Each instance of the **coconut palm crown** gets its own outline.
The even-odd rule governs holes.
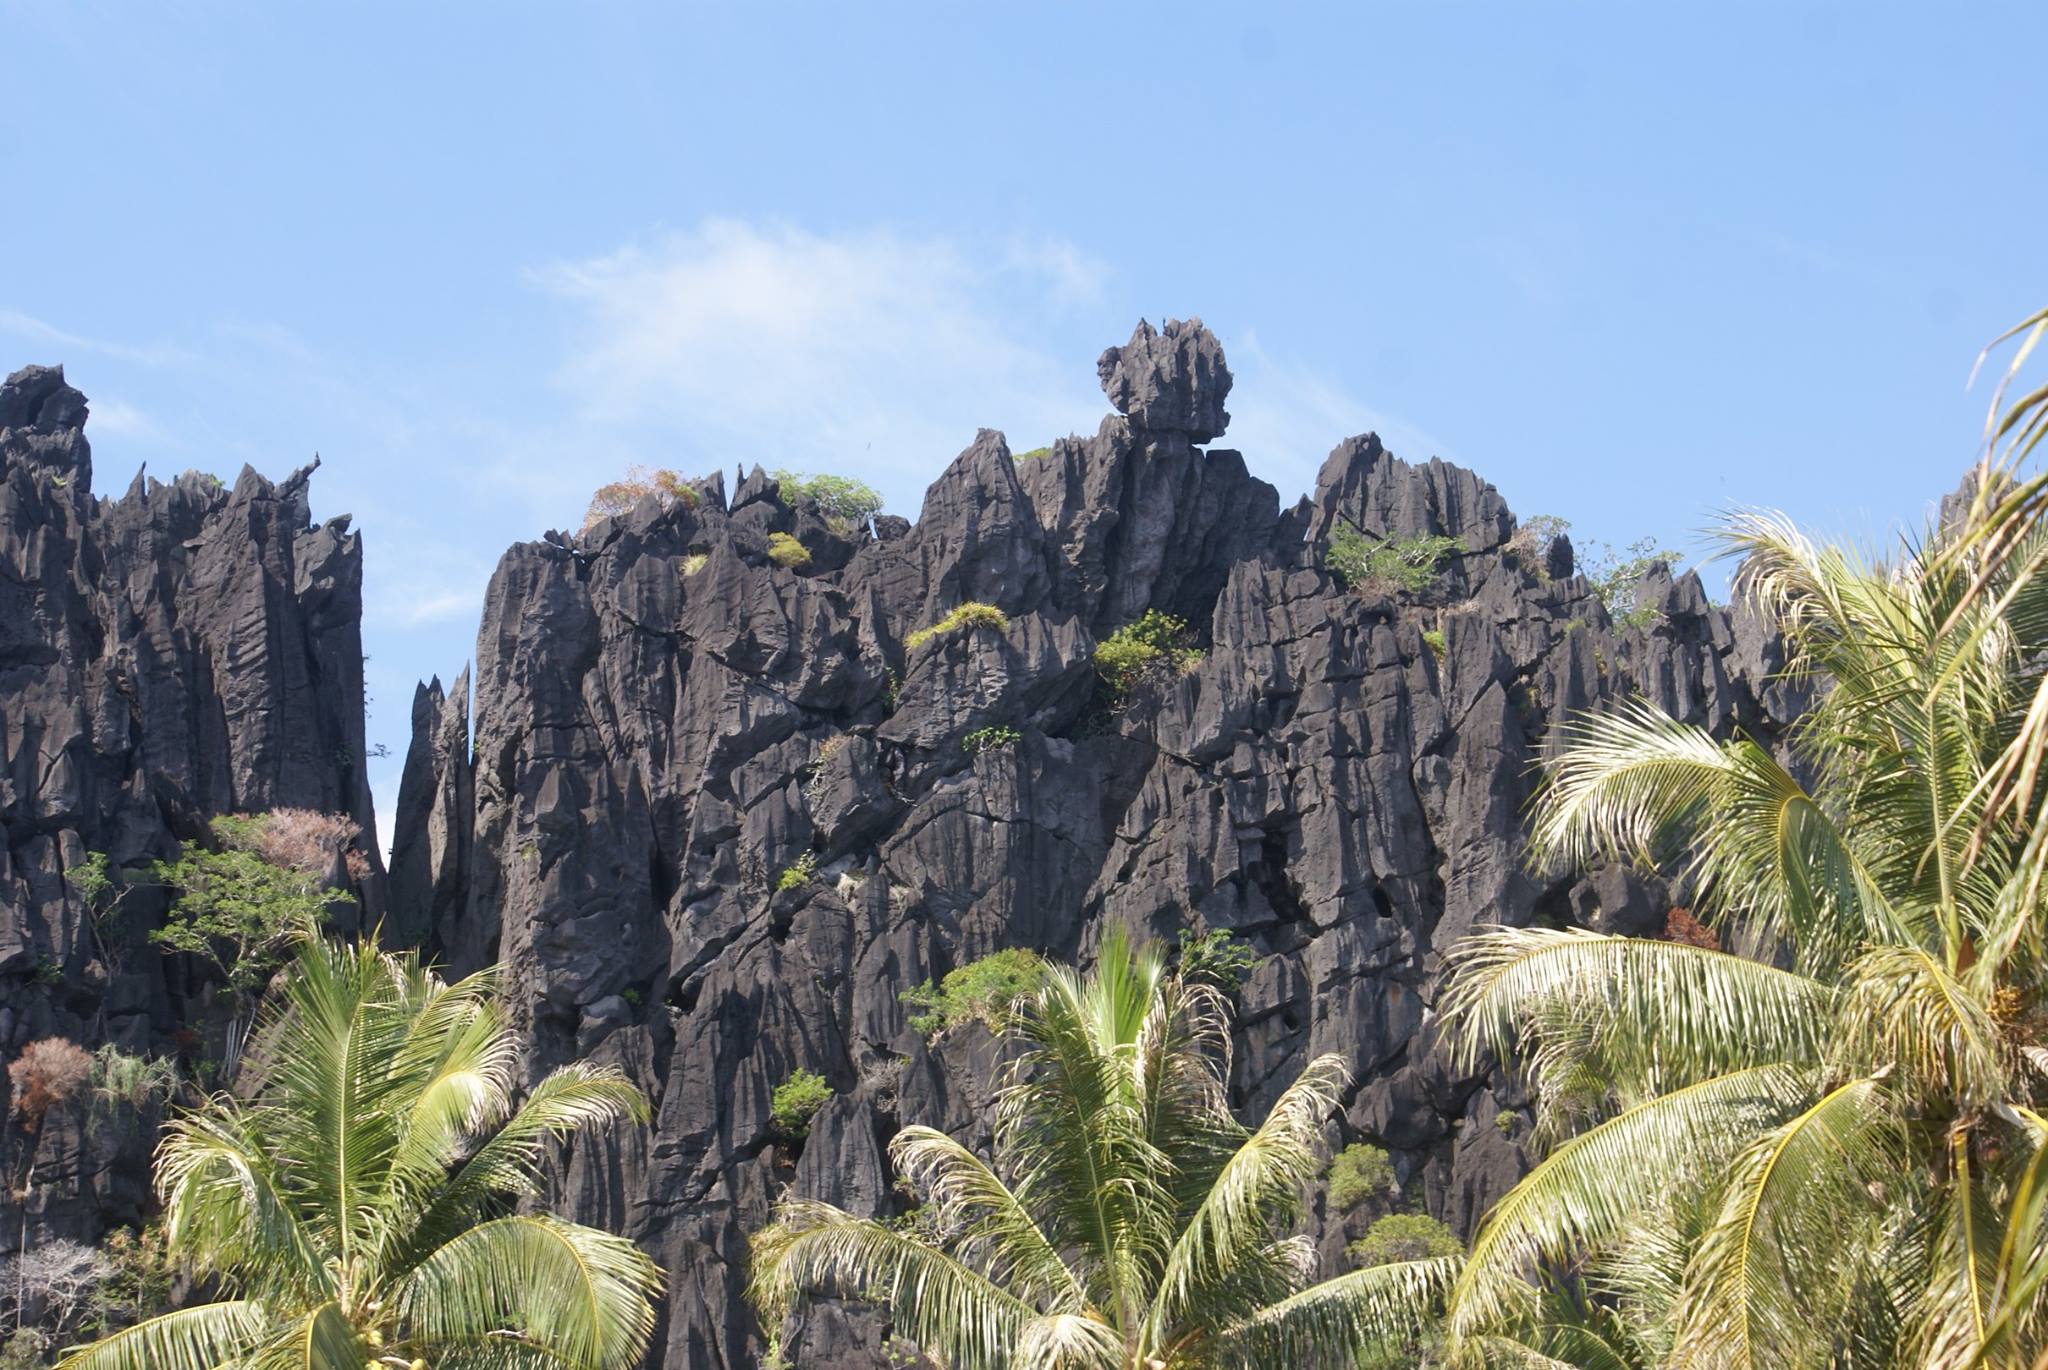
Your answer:
[[[1780,754],[1752,736],[1722,740],[1637,702],[1569,724],[1538,805],[1536,855],[1570,866],[1605,857],[1678,868],[1719,946],[1525,928],[1484,930],[1454,947],[1441,1010],[1468,1060],[1520,1064],[1537,1089],[1541,1133],[1556,1145],[1484,1220],[1451,1299],[1450,1326],[1469,1346],[1505,1334],[1564,1363],[1755,1367],[2029,1364],[2042,1347],[2037,1296],[2000,1274],[2039,1245],[2039,1225],[2007,1225],[2008,1203],[2044,1187],[2043,1051],[2042,828],[2000,796],[2048,659],[2048,585],[2035,572],[2048,545],[2039,517],[2017,534],[1995,498],[1952,504],[1948,521],[1882,564],[1810,540],[1777,515],[1733,516],[1723,534],[1743,560],[1735,588],[1784,632],[1791,671],[1820,693]],[[1594,1308],[1628,1335],[1603,1341],[1585,1320],[1554,1319],[1560,1300]],[[1995,559],[1982,521],[2003,517]]]
[[[516,1043],[501,1011],[494,970],[446,985],[414,957],[311,938],[266,1008],[243,1068],[246,1098],[218,1095],[171,1124],[157,1156],[156,1177],[169,1249],[222,1298],[150,1319],[64,1355],[62,1370],[361,1370],[375,1366],[443,1370],[625,1370],[639,1362],[653,1329],[660,1271],[626,1239],[513,1207],[538,1193],[545,1144],[579,1130],[647,1116],[643,1096],[614,1070],[574,1065],[543,1079],[515,1107]]]
[[[1039,991],[1018,1001],[1008,1026],[1021,1050],[997,1096],[992,1165],[943,1132],[908,1126],[891,1143],[892,1160],[925,1200],[911,1228],[857,1217],[823,1203],[787,1198],[754,1241],[753,1301],[772,1330],[806,1293],[880,1298],[897,1330],[951,1370],[1194,1370],[1198,1367],[1349,1365],[1358,1354],[1410,1335],[1457,1266],[1445,1258],[1378,1266],[1314,1283],[1315,1250],[1295,1229],[1320,1167],[1319,1133],[1335,1112],[1347,1072],[1334,1055],[1312,1061],[1255,1130],[1238,1125],[1227,1108],[1228,1005],[1214,987],[1169,974],[1159,955],[1115,932],[1105,937],[1090,976],[1056,968]]]

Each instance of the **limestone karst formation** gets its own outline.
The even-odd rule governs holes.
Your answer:
[[[1671,898],[1620,869],[1585,878],[1529,870],[1520,826],[1547,731],[1568,713],[1635,690],[1682,717],[1772,737],[1796,711],[1770,642],[1748,617],[1709,604],[1696,577],[1651,573],[1649,627],[1617,629],[1560,540],[1535,546],[1490,484],[1457,466],[1399,461],[1369,434],[1338,443],[1309,498],[1290,506],[1224,447],[1231,377],[1216,337],[1194,321],[1140,328],[1098,364],[1114,415],[1021,461],[987,429],[931,485],[919,515],[850,528],[756,469],[746,479],[508,549],[493,576],[469,670],[418,690],[387,879],[374,862],[357,893],[391,940],[424,946],[459,970],[502,957],[533,1073],[582,1056],[622,1064],[656,1101],[653,1126],[563,1158],[559,1197],[570,1216],[627,1231],[670,1271],[657,1364],[723,1370],[756,1364],[762,1346],[744,1302],[745,1236],[784,1185],[866,1212],[897,1206],[883,1147],[904,1121],[982,1136],[996,1048],[978,1027],[930,1043],[908,1026],[899,991],[1006,945],[1080,958],[1112,919],[1168,937],[1192,923],[1235,931],[1262,957],[1242,993],[1235,1094],[1261,1108],[1313,1052],[1342,1051],[1356,1072],[1340,1139],[1383,1144],[1427,1210],[1463,1230],[1523,1167],[1520,1093],[1501,1077],[1460,1075],[1435,1047],[1428,1016],[1437,953],[1475,923],[1542,921],[1661,933]],[[288,805],[351,813],[370,830],[362,721],[360,543],[344,518],[311,523],[304,470],[275,485],[248,471],[228,490],[194,476],[93,499],[84,400],[54,369],[29,368],[0,392],[0,1057],[43,1035],[162,1045],[179,1026],[194,984],[139,937],[161,908],[144,897],[110,947],[63,876],[92,851],[127,864],[169,854],[213,813]],[[139,1212],[146,1193],[146,1143],[73,1131],[42,1143],[31,1229],[85,1240]],[[1460,546],[1429,589],[1388,595],[1345,591],[1322,566],[1318,549],[1341,522],[1387,536],[1450,535]],[[1151,608],[1185,618],[1201,658],[1106,707],[1094,646]],[[818,1306],[784,1344],[795,1364],[884,1366],[879,1323],[855,1309]],[[835,1091],[799,1149],[770,1129],[770,1092],[797,1067],[820,1071]],[[968,601],[995,605],[1008,624],[905,640]],[[811,560],[793,571],[768,556],[771,533],[798,538]],[[13,1193],[0,1202],[0,1251],[22,1226]],[[1017,740],[973,751],[963,738],[999,726]],[[1359,1233],[1322,1223],[1327,1257]],[[816,874],[775,887],[806,852]]]

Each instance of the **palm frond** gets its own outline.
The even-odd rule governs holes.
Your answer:
[[[1877,1082],[1865,1079],[1838,1086],[1797,1117],[1756,1141],[1732,1166],[1719,1219],[1706,1235],[1695,1258],[1681,1311],[1677,1363],[1743,1370],[1789,1370],[1828,1363],[1835,1328],[1865,1274],[1856,1258],[1863,1232],[1873,1228],[1881,1211],[1866,1187],[1893,1179],[1899,1168],[1900,1131]]]
[[[539,1170],[548,1142],[621,1120],[646,1121],[649,1107],[645,1096],[615,1068],[584,1063],[563,1066],[536,1084],[523,1102],[443,1184],[430,1192],[426,1208],[407,1226],[385,1258],[398,1271],[475,1220],[497,1198],[527,1198],[537,1193]]]
[[[1143,1291],[1166,1251],[1174,1214],[1172,1161],[1148,1140],[1133,1064],[1152,994],[1162,978],[1155,961],[1139,962],[1118,933],[1106,938],[1096,972],[1086,980],[1063,969],[1052,970],[1038,993],[1022,1002],[1012,1022],[1012,1035],[1023,1047],[998,1098],[995,1144],[1015,1178],[1015,1195],[1056,1249],[1073,1253],[1073,1267],[1091,1302],[1135,1320],[1144,1307]]]
[[[1560,1145],[1495,1205],[1481,1225],[1451,1300],[1451,1327],[1461,1336],[1477,1335],[1512,1323],[1529,1297],[1528,1277],[1550,1263],[1564,1263],[1604,1242],[1671,1191],[1709,1174],[1749,1137],[1796,1111],[1812,1095],[1809,1073],[1773,1063],[1741,1070],[1692,1085],[1638,1106]]]
[[[1028,1303],[1070,1312],[1081,1307],[1086,1298],[1073,1274],[1017,1198],[986,1164],[954,1139],[932,1128],[916,1125],[903,1128],[889,1144],[894,1165],[922,1194],[938,1230],[950,1234],[964,1257]]]
[[[1016,1364],[1053,1370],[1120,1370],[1124,1363],[1124,1341],[1117,1330],[1097,1318],[1075,1312],[1060,1312],[1033,1318],[1023,1325],[1016,1347]]]
[[[67,1349],[57,1363],[57,1370],[210,1370],[235,1361],[261,1338],[270,1322],[261,1304],[250,1301],[225,1301],[179,1310],[139,1322],[88,1346]]]
[[[655,1327],[654,1299],[663,1287],[659,1269],[626,1239],[545,1216],[516,1216],[482,1223],[447,1242],[418,1264],[393,1290],[391,1298],[407,1334],[430,1345],[443,1339],[469,1340],[502,1331],[529,1335],[583,1370],[628,1370],[640,1360]]]
[[[1180,1231],[1162,1271],[1147,1320],[1147,1339],[1155,1348],[1166,1345],[1191,1308],[1201,1303],[1203,1291],[1225,1284],[1246,1255],[1260,1251],[1297,1220],[1305,1193],[1320,1169],[1319,1134],[1337,1108],[1349,1075],[1340,1057],[1330,1053],[1313,1060],[1278,1099],[1264,1121],[1225,1164],[1208,1193]]]
[[[1263,1370],[1267,1367],[1324,1364],[1333,1353],[1360,1356],[1419,1335],[1430,1326],[1460,1268],[1456,1256],[1372,1266],[1324,1281],[1216,1333],[1206,1348],[1204,1363],[1222,1370]]]
[[[1982,1108],[2005,1096],[2007,1080],[1997,1027],[1984,1005],[1936,959],[1916,947],[1874,947],[1849,968],[1850,986],[1845,999],[1836,1054],[1846,1068],[1867,1072],[1889,1068],[1913,1088],[1962,1109]]]
[[[1598,1036],[1600,1073],[1665,1089],[1760,1064],[1806,1065],[1818,1062],[1835,1008],[1836,993],[1818,981],[1734,955],[1685,944],[1567,930],[1488,928],[1458,941],[1447,958],[1445,984],[1438,1003],[1444,1026],[1465,1067],[1476,1068],[1488,1054],[1500,1061],[1548,1020]]]
[[[1769,752],[1746,738],[1720,742],[1704,729],[1672,719],[1647,701],[1631,699],[1606,711],[1580,715],[1564,725],[1539,798],[1531,838],[1532,859],[1582,865],[1597,859],[1660,859],[1689,846],[1687,869],[1701,910],[1712,918],[1736,916],[1795,940],[1805,964],[1825,968],[1866,934],[1902,932],[1898,917],[1837,822]]]
[[[887,1302],[896,1329],[955,1370],[1010,1370],[1012,1350],[1039,1311],[940,1249],[872,1220],[860,1219],[831,1206],[809,1201],[784,1201],[771,1224],[753,1237],[753,1266],[748,1295],[766,1326],[778,1326],[802,1294],[831,1291],[851,1297],[878,1297]]]
[[[157,1154],[155,1181],[170,1245],[199,1270],[228,1277],[260,1268],[272,1282],[310,1295],[327,1290],[328,1281],[323,1257],[299,1218],[296,1189],[278,1172],[276,1148],[261,1126],[266,1113],[238,1109],[216,1100],[167,1123]]]
[[[2004,1223],[1971,1156],[1969,1130],[1956,1129],[1950,1139],[1951,1178],[1938,1199],[1938,1225],[1932,1244],[1931,1277],[1918,1294],[1912,1316],[1916,1326],[1917,1357],[1923,1365],[1948,1366],[1966,1363],[1985,1345],[1988,1326],[1993,1316]]]
[[[371,1361],[368,1350],[338,1304],[327,1301],[286,1323],[245,1356],[237,1370],[324,1370],[364,1370]]]

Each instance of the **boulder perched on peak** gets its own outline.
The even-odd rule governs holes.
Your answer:
[[[87,397],[66,383],[62,366],[33,365],[16,371],[0,383],[0,478],[5,476],[8,466],[21,461],[65,479],[82,495],[91,487],[91,454],[82,432],[87,417]]]
[[[1180,432],[1196,442],[1208,441],[1224,432],[1230,419],[1224,405],[1233,382],[1219,341],[1198,319],[1168,320],[1160,331],[1141,319],[1128,344],[1106,348],[1098,361],[1098,374],[1104,391],[1117,411],[1129,418],[1135,427],[1155,432]]]

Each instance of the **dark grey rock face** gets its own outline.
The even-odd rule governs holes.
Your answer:
[[[293,806],[348,814],[360,822],[371,875],[356,892],[370,918],[381,916],[383,888],[364,762],[360,539],[345,516],[313,526],[306,495],[311,466],[274,485],[246,468],[232,488],[193,472],[168,485],[138,477],[121,499],[94,499],[85,397],[65,383],[61,368],[27,367],[0,384],[0,888],[0,1057],[11,1059],[28,1042],[48,1036],[156,1047],[194,1018],[188,986],[145,938],[164,910],[160,891],[138,887],[123,897],[120,921],[98,925],[66,878],[94,852],[129,868],[172,856],[216,814]],[[109,1222],[137,1216],[147,1193],[147,1134],[90,1129],[61,1109],[44,1128],[28,1203],[30,1240],[61,1236],[90,1240]],[[13,1182],[0,1202],[0,1252],[20,1242],[22,1217]],[[0,1141],[12,1166],[22,1165],[24,1138],[12,1119]]]
[[[657,1364],[718,1370],[757,1365],[764,1343],[743,1302],[747,1235],[786,1187],[874,1214],[898,1209],[886,1141],[912,1120],[985,1144],[1000,1046],[977,1028],[929,1044],[908,1027],[899,991],[1006,945],[1082,960],[1113,920],[1168,938],[1190,924],[1236,931],[1262,958],[1242,993],[1235,1099],[1261,1111],[1313,1053],[1340,1051],[1357,1074],[1331,1141],[1381,1143],[1431,1212],[1464,1229],[1523,1170],[1524,1098],[1511,1080],[1460,1073],[1436,1046],[1430,1007],[1443,948],[1486,921],[1661,931],[1672,895],[1621,870],[1580,878],[1529,869],[1522,820],[1546,738],[1567,714],[1636,691],[1685,718],[1774,737],[1804,701],[1774,675],[1782,653],[1752,617],[1711,607],[1694,577],[1652,576],[1641,592],[1661,613],[1652,628],[1616,631],[1561,540],[1525,548],[1497,491],[1456,466],[1402,463],[1369,434],[1339,443],[1310,497],[1287,509],[1235,452],[1200,446],[1224,432],[1230,377],[1217,340],[1197,323],[1168,323],[1104,354],[1099,370],[1116,415],[1022,463],[984,430],[932,485],[917,523],[886,516],[849,536],[758,469],[664,509],[652,501],[572,538],[558,533],[508,550],[490,584],[472,672],[419,688],[399,800],[387,910],[379,876],[360,892],[392,943],[424,946],[459,971],[502,958],[534,1075],[577,1057],[620,1064],[655,1100],[655,1124],[564,1155],[556,1197],[575,1217],[632,1233],[670,1272]],[[292,805],[371,816],[363,775],[359,540],[343,519],[310,525],[306,478],[137,482],[121,500],[92,499],[85,401],[53,370],[29,369],[0,390],[0,1058],[46,1035],[164,1045],[192,991],[143,939],[162,898],[141,891],[111,944],[64,880],[94,850],[131,865],[172,853],[214,813]],[[31,1235],[88,1238],[146,1204],[147,1135],[100,1135],[68,1120],[40,1138]],[[1340,523],[1385,536],[1448,535],[1460,547],[1436,585],[1415,595],[1345,593],[1321,568],[1320,545]],[[1203,657],[1109,707],[1091,663],[1097,642],[1151,608],[1184,617]],[[889,1366],[888,1329],[858,1305],[822,1304],[782,1331],[784,1354],[803,1366]],[[838,1091],[798,1147],[770,1127],[773,1088],[801,1066]],[[993,604],[1008,619],[907,643],[966,602]],[[800,573],[768,559],[769,534],[793,534],[813,555]],[[1356,1233],[1331,1214],[1318,1231],[1329,1259]],[[968,734],[995,726],[1018,740],[970,753]],[[0,1201],[0,1252],[21,1225]],[[814,875],[777,886],[808,855]]]
[[[1264,958],[1243,992],[1236,1097],[1261,1110],[1315,1052],[1340,1051],[1358,1073],[1337,1137],[1386,1144],[1431,1211],[1464,1228],[1524,1167],[1513,1085],[1459,1074],[1435,1047],[1429,1009],[1441,950],[1478,923],[1547,920],[1659,933],[1670,897],[1621,871],[1582,880],[1528,870],[1521,822],[1546,734],[1567,713],[1637,690],[1684,717],[1772,735],[1798,703],[1766,680],[1778,658],[1753,621],[1711,607],[1692,576],[1644,587],[1663,615],[1653,628],[1616,633],[1564,544],[1512,547],[1515,519],[1492,486],[1456,466],[1400,462],[1368,434],[1337,446],[1311,499],[1288,511],[1235,453],[1196,446],[1223,431],[1230,378],[1218,343],[1199,323],[1170,323],[1105,353],[1099,370],[1118,415],[1021,463],[987,430],[932,484],[917,524],[878,519],[875,538],[793,574],[766,558],[768,531],[823,532],[757,471],[723,504],[639,510],[583,534],[514,547],[493,577],[477,647],[474,760],[460,750],[460,695],[421,694],[393,862],[393,918],[465,966],[506,958],[535,1073],[582,1054],[623,1063],[659,1103],[650,1134],[569,1157],[562,1192],[583,1219],[620,1223],[670,1268],[663,1364],[722,1369],[755,1364],[762,1345],[742,1301],[746,1234],[785,1186],[873,1214],[895,1209],[885,1141],[901,1123],[924,1120],[984,1141],[994,1045],[977,1032],[929,1046],[907,1027],[900,990],[1005,945],[1082,958],[1111,919],[1168,937],[1192,922],[1235,930]],[[1462,548],[1432,591],[1396,598],[1345,593],[1321,570],[1318,543],[1341,519],[1384,536],[1450,535]],[[1099,639],[1151,607],[1184,616],[1207,652],[1194,670],[1146,682],[1120,711],[1105,710],[1090,658]],[[830,1304],[785,1330],[784,1352],[802,1365],[887,1365],[883,1330],[861,1310]],[[819,1070],[839,1093],[797,1150],[769,1128],[771,1091],[797,1067]],[[906,649],[907,637],[969,600],[996,605],[1009,627],[970,627]],[[1000,724],[1022,737],[970,756],[963,737]],[[816,876],[781,892],[776,879],[808,852]]]

